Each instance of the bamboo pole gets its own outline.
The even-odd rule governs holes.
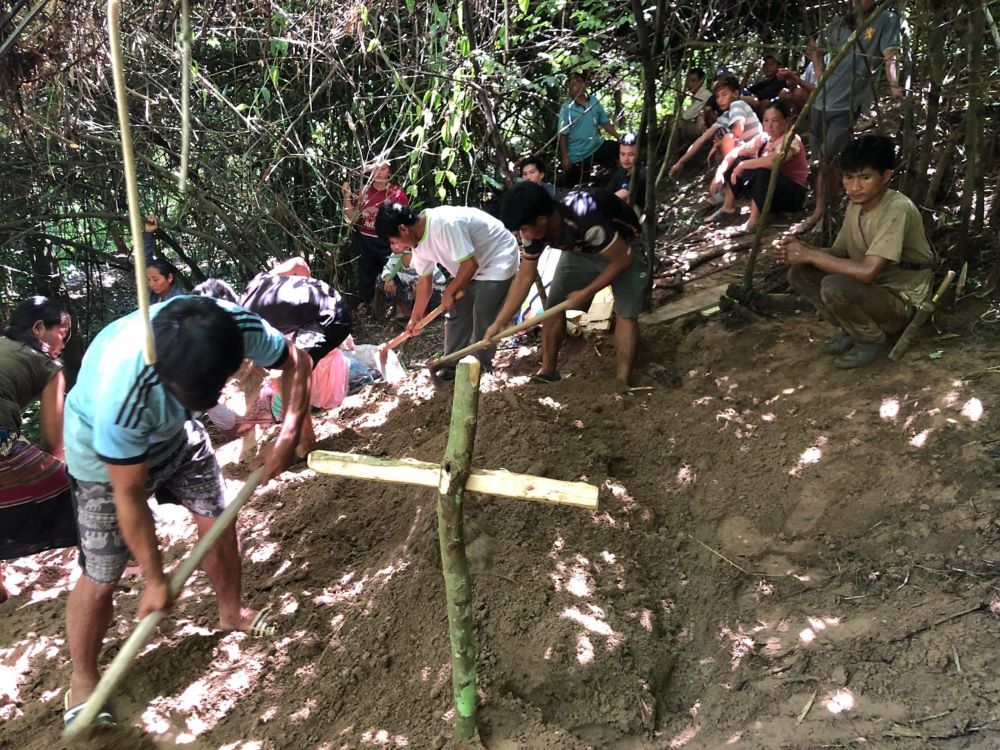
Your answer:
[[[437,508],[439,542],[446,590],[452,669],[452,685],[455,708],[455,739],[460,742],[472,739],[477,731],[476,661],[472,606],[472,588],[465,551],[463,523],[463,495],[470,472],[478,417],[480,362],[475,357],[466,357],[458,364],[448,443],[440,473],[439,496]]]
[[[598,503],[598,487],[582,482],[571,482],[515,473],[504,470],[486,470],[472,469],[465,485],[467,491],[496,496],[572,506],[596,510]],[[439,464],[408,459],[387,459],[355,454],[312,450],[308,458],[308,466],[317,473],[352,478],[421,486],[432,488],[438,486],[441,468]]]
[[[181,0],[181,25],[180,29],[182,50],[181,117],[182,118],[180,168],[178,187],[181,193],[186,192],[188,174],[191,130],[190,119],[191,52],[190,9],[190,0]]]
[[[139,310],[145,322],[146,337],[145,344],[145,364],[154,364],[156,359],[153,333],[149,315],[149,296],[146,292],[146,270],[143,237],[143,223],[140,208],[135,160],[128,114],[127,91],[124,78],[120,26],[121,0],[108,0],[107,11],[109,26],[111,60],[119,126],[121,137],[121,147],[126,186],[130,228],[132,234],[136,284]]]
[[[569,299],[551,308],[545,310],[540,314],[521,323],[507,328],[498,333],[491,341],[483,340],[472,344],[464,348],[433,361],[427,363],[427,367],[436,367],[459,360],[468,355],[494,345],[494,342],[522,331],[531,328],[558,313],[562,313],[569,309]]]
[[[780,167],[786,158],[795,136],[804,126],[815,102],[820,93],[825,87],[830,76],[853,48],[861,31],[869,26],[886,10],[890,7],[892,0],[882,0],[852,33],[842,47],[825,66],[823,73],[807,99],[792,126],[784,135],[784,143],[773,162],[764,204],[761,209],[752,246],[745,269],[740,295],[745,302],[751,298],[755,265],[760,252],[766,222],[769,217],[777,184]],[[826,177],[821,170],[816,180],[822,180]]]
[[[63,735],[67,740],[77,736],[89,727],[129,668],[140,651],[151,637],[164,615],[160,612],[152,612],[143,619],[122,646],[77,717],[64,730]],[[200,538],[187,558],[177,567],[169,581],[170,599],[176,598],[189,578],[218,540],[234,521],[238,512],[257,488],[263,474],[263,468],[258,468],[248,478],[236,497],[217,518],[204,536]]]

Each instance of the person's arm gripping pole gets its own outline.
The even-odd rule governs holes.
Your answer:
[[[145,362],[150,365],[156,363],[155,347],[149,313],[149,296],[146,292],[146,269],[143,234],[143,220],[141,215],[135,162],[128,115],[127,92],[124,79],[120,29],[121,0],[108,0],[107,11],[109,26],[111,60],[119,125],[129,213],[129,223],[132,236],[138,303],[140,313],[145,323],[146,338],[145,345]]]

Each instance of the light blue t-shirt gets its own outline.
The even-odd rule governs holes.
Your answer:
[[[871,24],[863,28],[851,50],[830,74],[827,82],[818,94],[814,104],[815,109],[829,112],[842,111],[853,112],[868,105],[872,100],[871,74],[881,69],[884,62],[884,51],[900,47],[900,19],[893,11],[885,11]],[[843,17],[838,17],[822,33],[819,40],[821,47],[826,51],[825,58],[827,62],[841,49],[853,32],[853,28],[846,23]]]
[[[169,458],[190,412],[162,386],[154,367],[144,362],[145,331],[142,316],[136,311],[110,324],[99,333],[86,351],[76,384],[68,394],[65,405],[64,428],[65,457],[69,473],[79,481],[109,482],[106,464],[136,464],[148,461],[152,467]],[[287,344],[283,335],[254,313],[229,302],[212,299],[233,316],[242,334],[245,356],[263,367],[271,367],[283,361],[287,352]],[[184,295],[150,307],[152,320],[170,305],[190,296]]]
[[[601,104],[594,95],[589,95],[587,106],[582,106],[574,99],[567,100],[560,109],[558,134],[567,136],[567,145],[570,162],[576,164],[596,152],[603,142],[599,129],[600,125],[609,123],[609,119]]]

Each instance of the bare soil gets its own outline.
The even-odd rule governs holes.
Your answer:
[[[816,346],[829,331],[811,315],[778,316],[750,325],[699,316],[643,329],[639,390],[616,387],[610,338],[570,339],[558,384],[528,385],[538,356],[528,347],[505,352],[497,375],[485,376],[474,464],[600,485],[598,512],[473,495],[466,510],[474,577],[481,743],[489,750],[707,748],[1000,748],[1000,552],[1000,381],[996,336],[968,305],[929,328],[899,365],[883,360],[858,371],[838,371]],[[197,573],[174,615],[137,661],[113,703],[124,725],[78,746],[90,748],[177,748],[239,750],[441,747],[451,744],[449,654],[444,596],[433,525],[435,495],[429,491],[316,475],[300,464],[261,491],[239,518],[250,604],[275,606],[279,633],[272,643],[216,631],[213,597],[204,576]],[[0,608],[0,748],[46,750],[60,746],[61,708],[69,670],[64,635],[64,603],[74,567],[70,553],[51,553],[14,564],[14,597]],[[419,373],[397,388],[378,386],[320,421],[321,448],[437,462],[445,452],[451,392]],[[140,579],[123,580],[105,656],[111,657],[133,626]],[[171,514],[160,531],[173,561],[191,548],[191,524]],[[231,462],[225,468],[234,493],[248,468]],[[236,443],[219,451],[225,460],[238,454]]]

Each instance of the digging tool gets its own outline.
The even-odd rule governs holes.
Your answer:
[[[544,311],[540,314],[521,323],[507,328],[498,333],[494,339],[489,341],[485,340],[480,341],[435,360],[428,362],[426,366],[433,369],[461,359],[465,356],[494,345],[494,341],[510,336],[533,327],[550,317],[566,311],[570,306],[570,301],[566,300],[551,308]]]
[[[955,271],[949,271],[938,287],[932,298],[921,303],[913,318],[890,352],[889,357],[892,361],[897,361],[903,356],[919,329],[929,317],[955,277]]]
[[[379,357],[384,370],[387,361],[388,352],[405,342],[415,334],[404,331],[389,341],[379,347]],[[446,312],[446,308],[441,304],[419,321],[416,327],[416,331],[420,332],[429,324]],[[464,296],[464,292],[460,291],[455,296],[456,300]]]
[[[78,735],[89,727],[142,648],[150,638],[164,615],[159,612],[152,612],[143,619],[124,643],[77,717],[64,730],[64,738],[69,739]],[[216,542],[235,520],[237,513],[250,498],[262,478],[264,468],[257,468],[247,479],[237,496],[218,517],[203,537],[197,542],[189,556],[179,565],[169,580],[169,590],[172,600],[178,596],[187,580],[201,563]]]

